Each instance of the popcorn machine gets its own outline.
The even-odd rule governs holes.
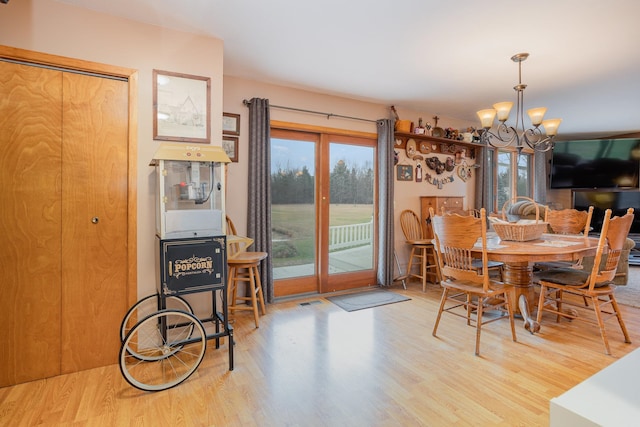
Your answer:
[[[219,348],[219,338],[229,336],[229,369],[233,370],[233,329],[228,321],[226,219],[224,199],[225,179],[224,164],[231,161],[221,147],[208,145],[192,145],[181,143],[161,143],[151,163],[156,169],[156,234],[157,248],[156,253],[158,305],[159,310],[165,309],[167,299],[191,293],[211,292],[212,315],[199,321],[214,323],[215,333],[205,335],[207,340],[216,338],[216,348]]]
[[[155,167],[156,183],[156,281],[157,293],[143,298],[129,309],[121,325],[122,344],[119,355],[120,368],[125,380],[135,387],[147,391],[158,391],[173,387],[187,379],[198,367],[206,352],[206,342],[214,338],[218,349],[221,337],[228,337],[229,370],[233,370],[233,328],[229,325],[227,295],[226,217],[224,203],[224,164],[230,161],[221,147],[178,143],[161,143],[150,165]],[[196,316],[193,307],[182,295],[206,292],[210,293],[212,312],[208,318]],[[205,329],[204,322],[213,324],[212,328]]]

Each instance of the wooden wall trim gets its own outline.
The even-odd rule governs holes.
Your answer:
[[[320,126],[280,121],[271,120],[270,124],[272,128],[275,128],[287,130],[306,131],[311,132],[338,135],[356,136],[366,138],[378,139],[376,133],[357,131],[349,130]]]
[[[129,88],[129,135],[128,158],[128,235],[127,239],[128,249],[128,264],[127,262],[128,274],[127,300],[129,307],[137,302],[138,298],[137,271],[137,198],[137,152],[138,142],[137,138],[138,134],[138,72],[134,71],[128,76]]]
[[[3,45],[0,45],[0,58],[4,58],[28,63],[58,67],[87,72],[101,74],[106,76],[110,76],[128,78],[137,71],[129,68],[115,66],[72,58],[21,49]]]

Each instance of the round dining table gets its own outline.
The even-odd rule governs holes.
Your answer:
[[[525,328],[532,334],[539,331],[540,325],[532,316],[531,304],[536,302],[535,288],[533,284],[533,267],[536,262],[565,261],[577,261],[586,256],[592,256],[596,254],[599,239],[582,235],[543,234],[539,239],[527,241],[512,241],[502,240],[494,231],[487,232],[487,248],[488,260],[504,262],[503,281],[515,287],[515,301],[510,301],[510,305],[523,317]]]

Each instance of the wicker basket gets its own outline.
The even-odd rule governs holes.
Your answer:
[[[548,227],[548,223],[539,220],[539,208],[537,203],[529,198],[520,196],[506,202],[502,209],[502,220],[505,222],[493,222],[492,225],[501,240],[512,241],[527,241],[539,239],[543,233],[547,231]],[[534,203],[536,210],[536,218],[535,222],[523,223],[511,223],[507,222],[507,218],[506,209],[508,205],[518,199],[524,199]]]

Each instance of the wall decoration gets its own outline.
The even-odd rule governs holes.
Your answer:
[[[210,143],[210,125],[211,121],[210,102],[210,96],[211,78],[157,70],[153,70],[153,139],[185,142]]]
[[[442,189],[443,185],[454,181],[454,179],[453,175],[446,177],[441,178],[433,177],[429,174],[427,172],[425,181],[429,183],[438,187],[438,189]]]
[[[434,156],[426,159],[426,164],[428,168],[436,172],[436,174],[440,175],[441,174],[445,171],[445,163],[442,162],[438,157]]]
[[[429,154],[431,151],[431,143],[427,141],[421,141],[419,145],[419,151],[424,154]]]
[[[416,141],[413,139],[409,139],[406,144],[406,155],[408,158],[412,158],[416,155],[417,151]]]
[[[420,163],[419,162],[416,166],[415,177],[415,181],[418,182],[422,182],[422,168]]]
[[[238,142],[239,138],[225,135],[223,135],[222,142],[222,146],[225,152],[228,156],[232,162],[238,162]]]
[[[223,113],[223,119],[222,126],[223,134],[234,135],[240,135],[240,115],[238,114],[227,113]]]
[[[397,166],[397,180],[400,181],[412,181],[413,179],[413,166],[411,165],[404,165],[400,164],[398,165]]]
[[[457,168],[457,172],[459,177],[465,182],[472,177],[472,169],[464,160]]]
[[[449,172],[450,172],[454,170],[455,166],[454,158],[452,157],[447,157],[447,158],[445,161],[445,170]]]

